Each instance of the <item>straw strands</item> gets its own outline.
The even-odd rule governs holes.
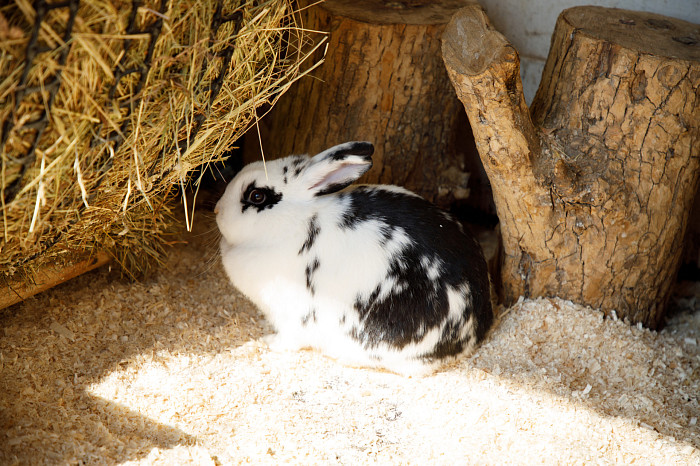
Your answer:
[[[216,1],[168,0],[136,1],[102,0],[50,2],[18,0],[0,9],[0,199],[2,210],[0,244],[0,281],[19,276],[31,277],[34,268],[68,259],[73,254],[105,250],[131,273],[145,270],[153,258],[160,258],[168,236],[174,229],[174,210],[183,202],[190,223],[193,211],[180,194],[190,183],[199,184],[190,174],[193,169],[218,160],[255,121],[257,108],[272,104],[294,81],[318,65],[318,49],[324,45],[324,34],[303,30],[292,0],[228,0]]]

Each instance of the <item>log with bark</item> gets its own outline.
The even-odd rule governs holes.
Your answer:
[[[324,64],[294,85],[277,103],[260,125],[264,157],[272,159],[296,153],[316,153],[330,146],[351,140],[368,140],[375,144],[374,168],[360,181],[370,183],[389,183],[401,185],[443,205],[467,196],[469,158],[478,159],[461,104],[455,95],[441,57],[441,35],[452,14],[474,0],[406,0],[389,2],[381,0],[327,0],[319,5],[315,3],[303,11],[303,23],[305,28],[330,32]],[[260,159],[258,136],[253,129],[246,138],[245,151],[246,162]]]
[[[525,102],[519,72],[519,56],[511,44],[493,28],[482,8],[472,5],[456,14],[443,35],[443,57],[455,89],[467,112],[483,164],[491,182],[502,231],[503,251],[501,299],[508,305],[520,297],[557,296],[605,310],[656,329],[661,323],[678,266],[685,232],[698,183],[700,148],[700,26],[654,14],[599,7],[578,7],[565,10],[558,18],[541,84],[529,111]]]
[[[111,257],[102,251],[92,254],[66,253],[65,257],[52,266],[46,266],[39,270],[32,277],[21,276],[11,280],[0,282],[0,309],[3,309],[85,273],[111,262]]]

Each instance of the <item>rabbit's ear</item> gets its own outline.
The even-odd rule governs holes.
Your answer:
[[[309,190],[314,191],[314,196],[320,196],[338,191],[348,186],[371,168],[372,164],[371,156],[375,150],[371,143],[354,141],[332,147],[314,156],[304,170],[303,177],[305,183],[309,186]]]

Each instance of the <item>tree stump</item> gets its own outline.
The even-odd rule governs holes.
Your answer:
[[[700,147],[700,27],[687,22],[654,14],[597,7],[578,7],[565,10],[558,19],[544,73],[530,113],[523,98],[517,51],[494,29],[482,9],[473,5],[457,13],[443,35],[443,56],[451,79],[470,119],[478,149],[491,183],[501,226],[504,255],[502,266],[502,299],[507,305],[522,297],[557,296],[605,310],[656,329],[661,324],[669,292],[678,269],[683,239],[698,183]]]
[[[314,76],[301,79],[278,102],[260,126],[265,157],[273,159],[295,153],[316,153],[336,144],[352,140],[366,140],[375,143],[374,168],[360,181],[367,183],[390,183],[402,185],[441,205],[468,196],[465,158],[469,155],[476,159],[472,136],[465,130],[466,120],[461,104],[454,93],[441,58],[441,35],[452,14],[474,0],[407,0],[397,1],[367,0],[327,0],[321,4],[308,7],[303,13],[304,28],[329,32],[325,62],[313,72]],[[254,130],[248,134],[245,146],[245,162],[261,159],[258,136]]]

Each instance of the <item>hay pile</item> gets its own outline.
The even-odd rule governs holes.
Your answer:
[[[56,2],[18,0],[0,8],[0,201],[2,205],[0,248],[0,283],[63,260],[76,251],[105,250],[130,272],[143,270],[152,258],[160,258],[182,192],[191,181],[190,170],[219,159],[255,120],[257,108],[274,103],[293,81],[314,67],[309,54],[323,42],[322,34],[314,36],[301,28],[292,0],[144,1],[99,0]],[[193,207],[184,203],[186,224],[192,223]]]
[[[190,234],[172,252],[162,273],[134,284],[103,268],[0,312],[0,464],[417,464],[616,464],[681,465],[700,464],[700,300],[688,299],[688,310],[674,318],[662,332],[654,332],[602,317],[603,313],[555,299],[526,300],[505,312],[484,345],[472,356],[426,378],[407,378],[384,372],[343,366],[315,352],[273,353],[260,340],[270,330],[252,305],[230,286],[212,245],[204,237]],[[198,221],[194,228],[198,234],[215,225]]]

